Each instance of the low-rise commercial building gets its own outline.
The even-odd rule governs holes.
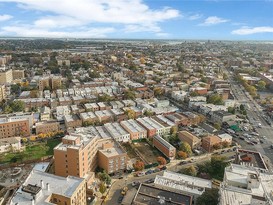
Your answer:
[[[132,205],[138,205],[151,204],[156,205],[160,204],[177,205],[192,205],[192,197],[188,195],[177,192],[173,190],[168,189],[161,186],[154,186],[147,184],[141,184],[139,187],[137,192],[133,200]]]
[[[273,204],[272,192],[273,188],[272,182],[273,178],[273,173],[268,171],[264,172],[254,167],[247,167],[243,165],[231,164],[230,166],[225,168],[224,178],[219,190],[220,197],[219,198],[219,205],[223,205],[230,204],[234,205],[249,204],[260,204],[262,205]]]
[[[182,193],[188,195],[192,197],[192,202],[195,203],[197,198],[202,195],[205,191],[210,189],[212,188],[212,184],[211,180],[208,180],[183,174],[181,174],[169,171],[163,171],[163,176],[159,175],[156,176],[155,181],[154,180],[155,185],[164,187],[168,189],[173,189]]]

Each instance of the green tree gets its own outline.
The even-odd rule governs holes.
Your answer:
[[[184,142],[182,142],[179,148],[180,151],[186,152],[188,156],[191,156],[192,154],[192,150],[189,144],[190,143]]]
[[[104,194],[107,188],[108,187],[106,187],[104,182],[101,182],[99,186],[99,190],[101,194]]]
[[[107,185],[111,184],[111,178],[105,171],[105,170],[102,172],[98,173],[98,178],[102,181],[106,183]]]
[[[264,90],[266,85],[265,81],[261,80],[260,80],[257,85],[258,89],[260,90]]]
[[[224,157],[217,156],[213,156],[211,159],[211,168],[210,175],[217,179],[218,179],[222,180],[224,175],[225,168],[228,164],[229,163],[225,162],[226,158]]]
[[[232,114],[235,114],[235,108],[233,107],[228,107],[228,112]]]
[[[219,192],[218,189],[214,189],[215,188],[211,189],[206,189],[204,193],[199,197],[197,198],[196,205],[218,205]]]
[[[13,112],[12,108],[8,105],[4,107],[4,113],[9,114],[7,113],[12,113]]]
[[[188,167],[184,169],[183,169],[182,173],[188,175],[192,176],[196,176],[197,175],[197,171],[195,167],[192,165]]]
[[[10,109],[11,108],[13,112],[21,112],[25,110],[25,103],[24,102],[20,100],[15,100],[17,101],[13,101],[10,105]]]
[[[177,126],[173,126],[173,128],[172,126],[170,131],[171,135],[176,135],[178,130],[178,127]]]
[[[214,123],[213,127],[218,130],[222,129],[221,128],[221,124],[219,123]]]
[[[126,99],[135,100],[136,96],[135,91],[133,90],[126,90],[124,93],[124,98]]]
[[[214,94],[210,95],[207,99],[207,103],[211,103],[217,105],[223,105],[223,101],[222,97],[218,94]]]

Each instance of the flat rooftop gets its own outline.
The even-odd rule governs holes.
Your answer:
[[[106,156],[108,157],[112,157],[117,156],[125,153],[119,148],[117,147],[110,147],[112,148],[102,149],[104,150],[99,150],[99,152],[100,152]]]
[[[268,169],[260,153],[255,151],[242,149],[237,149],[236,154],[236,158],[235,163],[238,164],[242,164],[246,166],[254,166],[254,167],[267,170]]]
[[[104,126],[107,130],[112,136],[112,137],[116,138],[118,136],[123,135],[121,136],[125,135],[129,135],[129,133],[123,129],[119,123],[115,122],[116,123],[106,123]]]
[[[43,205],[47,205],[51,203],[47,201],[53,193],[56,194],[61,195],[65,197],[71,197],[76,190],[84,180],[83,178],[68,176],[67,178],[58,176],[41,171],[33,170],[23,184],[17,191],[11,201],[11,204],[15,204],[17,203],[21,205],[32,205],[32,200],[31,202],[32,195],[37,195],[40,197],[36,197],[35,204]],[[49,186],[49,190],[47,190],[47,183]],[[41,184],[41,179],[43,182],[43,187]]]
[[[175,192],[175,191],[168,190],[162,187],[157,186],[153,186],[146,184],[141,184],[134,199],[134,203],[140,204],[147,205],[145,204],[154,205],[163,205],[161,204],[168,205],[191,205],[192,203],[192,197],[190,196]]]
[[[134,120],[130,119],[132,120],[122,121],[121,120],[121,124],[125,126],[129,129],[132,130],[130,131],[134,133],[139,132],[145,132],[147,131]]]
[[[198,195],[202,195],[206,188],[212,189],[212,184],[210,180],[207,180],[196,177],[194,177],[169,171],[164,171],[163,176],[157,175],[155,179],[155,184],[166,187],[171,188],[185,192],[186,192]]]

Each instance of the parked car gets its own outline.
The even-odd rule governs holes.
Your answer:
[[[137,175],[139,177],[146,175],[145,174],[145,172],[138,172]]]
[[[138,186],[140,183],[141,182],[133,181],[131,184],[133,187]]]
[[[154,169],[154,173],[162,171],[160,169],[156,168]]]
[[[181,165],[183,165],[188,163],[188,161],[182,161],[178,164]]]
[[[120,196],[118,199],[118,203],[122,203],[124,196]]]
[[[152,178],[153,179],[149,179],[144,182],[145,183],[149,183],[147,184],[154,183],[154,179]]]
[[[146,175],[154,173],[154,170],[149,170],[145,172]]]

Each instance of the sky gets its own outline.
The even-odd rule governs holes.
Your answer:
[[[273,0],[0,0],[0,37],[38,37],[61,38],[101,38],[156,39],[199,39],[222,40],[273,40]]]

